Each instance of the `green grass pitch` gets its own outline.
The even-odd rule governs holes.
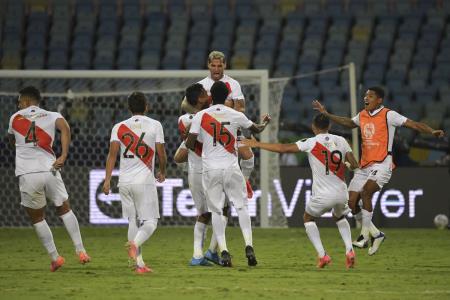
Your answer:
[[[49,259],[32,229],[0,229],[0,299],[222,299],[422,299],[450,299],[450,231],[427,229],[385,229],[387,239],[376,255],[369,257],[366,250],[356,250],[357,262],[355,269],[345,270],[343,244],[336,228],[321,228],[321,234],[324,245],[333,260],[332,265],[319,271],[315,266],[316,259],[314,250],[302,228],[290,229],[254,229],[254,245],[259,264],[252,269],[246,265],[243,241],[239,228],[227,228],[228,247],[233,257],[233,267],[229,269],[220,267],[188,267],[192,252],[192,227],[160,227],[144,247],[144,259],[154,270],[153,274],[136,275],[129,269],[124,245],[126,241],[126,227],[112,228],[82,228],[84,243],[93,261],[84,267],[77,262],[70,239],[63,228],[52,229],[60,255],[66,256],[66,263],[63,268],[54,273],[49,272]]]

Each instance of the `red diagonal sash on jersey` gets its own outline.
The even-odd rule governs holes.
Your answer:
[[[312,156],[313,155],[321,162],[325,165],[326,163],[326,159],[324,153],[325,152],[327,153],[327,157],[331,160],[331,153],[326,147],[321,144],[317,142],[316,143],[314,147],[311,152]],[[344,164],[343,166],[342,162],[338,165],[328,162],[328,164],[329,170],[339,178],[344,181],[345,181],[344,173],[345,171]],[[339,161],[339,157],[335,156],[335,161]],[[337,168],[340,168],[336,171],[336,170]]]
[[[202,151],[203,143],[196,141],[195,146],[195,150],[196,156],[197,154],[200,158],[202,155]]]
[[[222,128],[222,130],[220,130],[226,134],[217,134],[216,138],[220,145],[221,144],[229,153],[234,154],[236,154],[235,147],[235,137],[224,127],[222,127],[222,124],[210,115],[206,113],[205,112],[202,118],[201,125],[201,126],[204,130],[214,138],[214,133],[215,135],[214,129],[212,124],[215,124],[216,131]],[[225,143],[228,142],[227,144]]]
[[[154,150],[144,142],[142,140],[138,146],[138,142],[140,137],[134,133],[131,129],[124,124],[122,124],[118,130],[118,137],[123,144],[128,148],[128,150],[138,157],[151,171],[152,169],[152,162],[154,154]],[[147,155],[143,156],[145,154],[138,150],[145,148],[146,146],[149,150]],[[130,135],[134,138],[131,138],[126,135]]]
[[[182,121],[181,119],[178,123],[178,129],[181,136],[183,140],[185,139],[186,135],[186,128],[183,122]]]
[[[36,145],[52,155],[55,156],[55,155],[51,146],[52,144],[52,139],[50,135],[38,126],[34,125],[35,127],[35,131]],[[14,117],[12,124],[13,129],[22,135],[26,138],[29,130],[33,122],[19,114]]]

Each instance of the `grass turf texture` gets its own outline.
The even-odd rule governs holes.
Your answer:
[[[66,258],[66,264],[54,274],[49,271],[49,259],[32,229],[0,229],[0,299],[214,299],[291,299],[308,298],[321,299],[450,299],[450,231],[426,229],[390,229],[385,231],[387,238],[376,255],[369,257],[366,249],[356,250],[357,258],[356,269],[346,271],[344,264],[344,247],[336,228],[321,228],[321,235],[325,248],[333,259],[333,264],[325,269],[316,269],[316,254],[303,229],[254,229],[254,244],[259,266],[253,268],[247,267],[242,237],[239,228],[227,228],[228,247],[233,257],[233,268],[211,267],[188,267],[192,252],[193,228],[158,228],[153,237],[144,246],[144,259],[154,270],[153,274],[136,275],[127,266],[127,258],[124,246],[126,239],[126,227],[116,228],[82,228],[84,242],[93,262],[83,266],[78,263],[69,237],[63,228],[53,229],[55,240],[60,254]]]

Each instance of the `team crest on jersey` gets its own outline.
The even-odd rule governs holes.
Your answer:
[[[371,139],[375,133],[375,127],[374,123],[368,123],[366,124],[365,124],[363,129],[363,133],[366,139]]]

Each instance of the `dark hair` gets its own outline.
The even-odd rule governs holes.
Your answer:
[[[378,86],[373,86],[375,87],[369,87],[368,90],[372,91],[376,94],[378,98],[382,98],[383,99],[385,94],[384,89]]]
[[[19,94],[22,98],[23,96],[28,97],[38,102],[42,101],[41,100],[41,97],[40,92],[36,87],[32,86],[27,86],[19,91]]]
[[[210,89],[213,104],[224,104],[227,97],[229,93],[229,91],[225,83],[221,81],[217,81],[212,85],[211,90]]]
[[[134,114],[135,113],[144,113],[146,109],[146,105],[147,99],[143,93],[141,92],[133,92],[132,94],[128,96],[128,107],[130,111]]]
[[[313,119],[313,123],[316,128],[321,130],[328,129],[330,125],[330,121],[328,117],[323,114],[317,114],[319,115],[315,115]]]
[[[195,83],[187,88],[185,92],[186,96],[186,99],[189,104],[193,106],[197,105],[198,98],[199,98],[204,89],[201,83]]]

